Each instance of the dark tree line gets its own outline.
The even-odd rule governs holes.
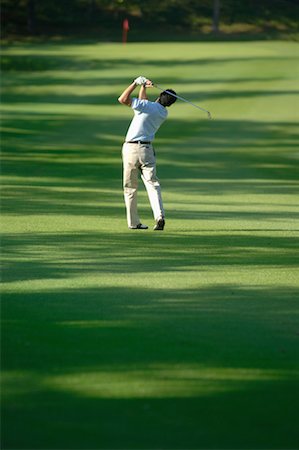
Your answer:
[[[76,27],[85,28],[96,25],[101,28],[105,27],[118,26],[123,17],[130,17],[138,26],[145,26],[151,24],[162,27],[180,27],[181,29],[198,30],[203,23],[210,23],[214,33],[219,32],[219,22],[228,24],[241,23],[261,24],[270,22],[278,24],[282,24],[286,27],[294,27],[298,16],[298,0],[157,0],[30,0],[1,0],[2,12],[1,16],[2,26],[2,32],[6,33],[13,32],[20,34],[32,34],[63,30],[67,27],[76,31]]]

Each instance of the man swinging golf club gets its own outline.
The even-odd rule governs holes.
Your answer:
[[[176,101],[175,92],[170,89],[161,93],[155,102],[148,101],[146,89],[154,86],[151,80],[146,79],[145,77],[139,76],[134,82],[127,87],[117,100],[122,104],[132,108],[134,112],[134,116],[128,130],[122,150],[123,164],[123,180],[124,194],[127,216],[127,221],[129,229],[148,229],[148,226],[142,224],[139,218],[137,204],[138,173],[141,172],[141,177],[146,188],[153,213],[155,221],[154,230],[163,230],[165,225],[165,215],[163,207],[160,184],[156,174],[156,161],[154,149],[152,143],[156,133],[162,124],[166,119],[168,114],[167,108]],[[138,98],[130,96],[138,85],[140,88]]]

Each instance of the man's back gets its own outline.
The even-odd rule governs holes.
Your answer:
[[[129,127],[126,137],[126,141],[147,141],[151,142],[155,139],[155,134],[167,117],[168,113],[165,107],[157,102],[152,102],[145,99],[141,99],[133,98],[131,106],[134,111],[134,117]]]

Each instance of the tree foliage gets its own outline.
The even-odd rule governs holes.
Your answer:
[[[137,24],[141,26],[154,25],[172,27],[180,27],[184,29],[200,29],[201,23],[211,23],[214,31],[218,31],[218,20],[222,23],[233,24],[237,22],[248,23],[262,23],[274,21],[288,25],[295,22],[295,18],[298,13],[298,0],[248,0],[244,2],[237,0],[153,0],[149,2],[142,0],[12,0],[2,0],[2,29],[4,33],[15,32],[19,34],[26,33],[32,34],[37,33],[45,33],[58,30],[63,31],[68,27],[73,28],[78,27],[87,29],[92,24],[96,24],[100,27],[119,25],[122,18],[127,17],[134,19]]]

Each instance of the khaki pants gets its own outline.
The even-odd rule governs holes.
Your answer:
[[[137,204],[138,176],[139,171],[141,173],[141,177],[146,188],[155,220],[164,217],[164,212],[161,194],[161,190],[159,181],[156,175],[156,160],[152,144],[124,143],[122,148],[123,166],[123,178],[124,196],[127,214],[128,227],[135,227],[141,222],[138,215]]]

